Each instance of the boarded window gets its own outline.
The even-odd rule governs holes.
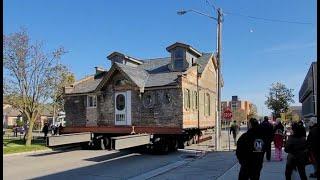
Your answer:
[[[206,105],[204,107],[205,111],[205,115],[210,116],[210,95],[211,94],[207,93],[205,95],[204,103],[205,101],[204,105]]]
[[[196,91],[193,91],[192,96],[192,108],[196,110],[198,109],[198,95]]]
[[[189,89],[185,89],[184,94],[184,103],[185,109],[189,110],[190,108],[190,90]]]
[[[88,95],[87,98],[87,107],[96,107],[97,105],[97,97],[93,95]]]

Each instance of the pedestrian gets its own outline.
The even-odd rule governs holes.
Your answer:
[[[17,137],[18,131],[18,126],[16,125],[13,126],[14,137]]]
[[[268,116],[265,116],[264,119],[264,121],[260,124],[262,132],[263,132],[265,141],[267,142],[265,142],[266,154],[266,158],[269,162],[271,158],[271,145],[273,138],[273,126],[269,121],[269,120]]]
[[[54,135],[54,125],[52,123],[50,126],[51,135]]]
[[[54,135],[57,135],[58,133],[58,126],[56,125],[54,125]]]
[[[63,128],[62,123],[61,122],[58,128],[58,133],[60,136]]]
[[[279,118],[276,119],[276,124],[274,128],[274,137],[275,153],[275,160],[280,161],[282,161],[282,151],[284,136],[284,127],[281,122],[281,119]]]
[[[45,123],[43,128],[42,131],[44,134],[44,138],[45,140],[49,131],[49,128],[47,123]]]
[[[249,121],[249,127],[248,131],[240,136],[237,143],[236,155],[238,159],[240,165],[241,165],[238,179],[241,180],[247,180],[249,179],[254,180],[258,180],[260,177],[260,172],[262,168],[263,164],[263,160],[265,151],[265,141],[263,132],[262,132],[258,122],[255,118],[251,118]]]
[[[319,145],[320,133],[320,125],[316,123],[316,119],[312,120],[314,121],[310,128],[309,134],[307,138],[307,142],[309,151],[311,158],[310,158],[312,162],[314,169],[314,173],[310,174],[310,177],[320,179],[320,149]]]
[[[23,128],[24,134],[24,140],[26,140],[26,136],[28,135],[29,125],[26,123],[25,123]]]
[[[286,166],[285,173],[286,180],[290,180],[291,178],[292,173],[294,169],[298,169],[299,175],[301,180],[307,180],[306,172],[305,171],[305,166],[308,162],[307,147],[307,142],[299,126],[302,126],[297,123],[292,123],[292,128],[293,134],[289,136],[289,137],[285,146],[285,152],[287,152],[288,153]]]
[[[234,141],[234,145],[236,146],[236,138],[238,133],[239,127],[237,123],[236,124],[236,120],[234,120],[232,124],[230,126],[230,130],[229,134],[231,134],[232,133]]]
[[[306,131],[305,126],[303,121],[302,120],[298,122],[299,127],[298,125],[299,129],[297,130],[302,132],[298,132],[301,133],[305,138],[306,136]]]

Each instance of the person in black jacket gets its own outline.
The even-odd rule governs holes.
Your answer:
[[[263,130],[264,137],[266,141],[265,143],[266,153],[266,158],[269,162],[271,158],[271,144],[273,140],[273,125],[268,121],[269,119],[267,115],[266,117],[265,115],[264,120],[261,124],[262,132]]]
[[[285,150],[288,154],[287,159],[286,168],[285,172],[286,180],[290,180],[293,169],[297,168],[299,173],[300,177],[301,180],[307,180],[307,178],[305,170],[305,166],[308,160],[307,151],[307,142],[305,137],[303,131],[301,131],[301,127],[302,126],[297,123],[293,123],[292,126],[293,135],[290,135],[285,145]]]
[[[42,131],[44,134],[44,139],[46,139],[49,129],[48,125],[49,124],[45,123],[43,129],[42,127]]]
[[[249,129],[246,133],[242,134],[238,140],[237,144],[236,155],[241,166],[238,179],[241,180],[247,180],[249,179],[254,180],[258,180],[260,177],[260,172],[262,168],[263,164],[263,159],[265,151],[265,141],[264,136],[257,120],[253,118],[252,117],[249,121]]]
[[[320,137],[320,125],[319,123],[311,126],[308,137],[307,138],[308,149],[310,150],[310,154],[312,157],[313,163],[315,170],[316,171],[309,176],[312,177],[320,179],[320,145],[319,141]]]

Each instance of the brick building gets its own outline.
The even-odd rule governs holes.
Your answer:
[[[222,109],[222,111],[228,107],[230,108],[233,113],[233,120],[236,120],[240,122],[245,122],[248,120],[248,116],[251,112],[253,110],[257,110],[255,105],[250,102],[246,100],[241,100],[237,97],[239,96],[232,96],[232,97],[231,101],[222,101],[221,103]]]
[[[111,53],[107,58],[112,62],[112,66],[108,71],[97,67],[95,74],[76,82],[70,86],[64,88],[65,109],[66,115],[65,119],[68,127],[125,126],[174,127],[185,128],[195,128],[199,125],[200,128],[209,127],[214,127],[217,116],[216,110],[217,104],[217,62],[214,53],[204,53],[200,52],[191,46],[183,43],[174,43],[165,49],[170,53],[169,57],[150,59],[139,59],[128,56],[118,52]]]

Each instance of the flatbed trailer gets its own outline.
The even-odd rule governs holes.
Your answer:
[[[61,133],[63,134],[61,137],[62,140],[59,140],[59,136],[55,137],[52,137],[52,140],[48,139],[48,145],[60,145],[67,142],[72,143],[71,141],[81,144],[83,148],[106,149],[112,149],[119,150],[132,147],[143,146],[155,151],[164,152],[174,151],[185,146],[196,143],[212,139],[211,135],[205,135],[208,133],[203,133],[208,129],[195,129],[197,128],[190,129],[184,129],[177,127],[157,127],[135,126],[89,126],[85,127],[81,126],[72,126],[63,128]],[[90,141],[88,138],[88,133],[90,133]],[[64,139],[69,136],[69,140]]]

